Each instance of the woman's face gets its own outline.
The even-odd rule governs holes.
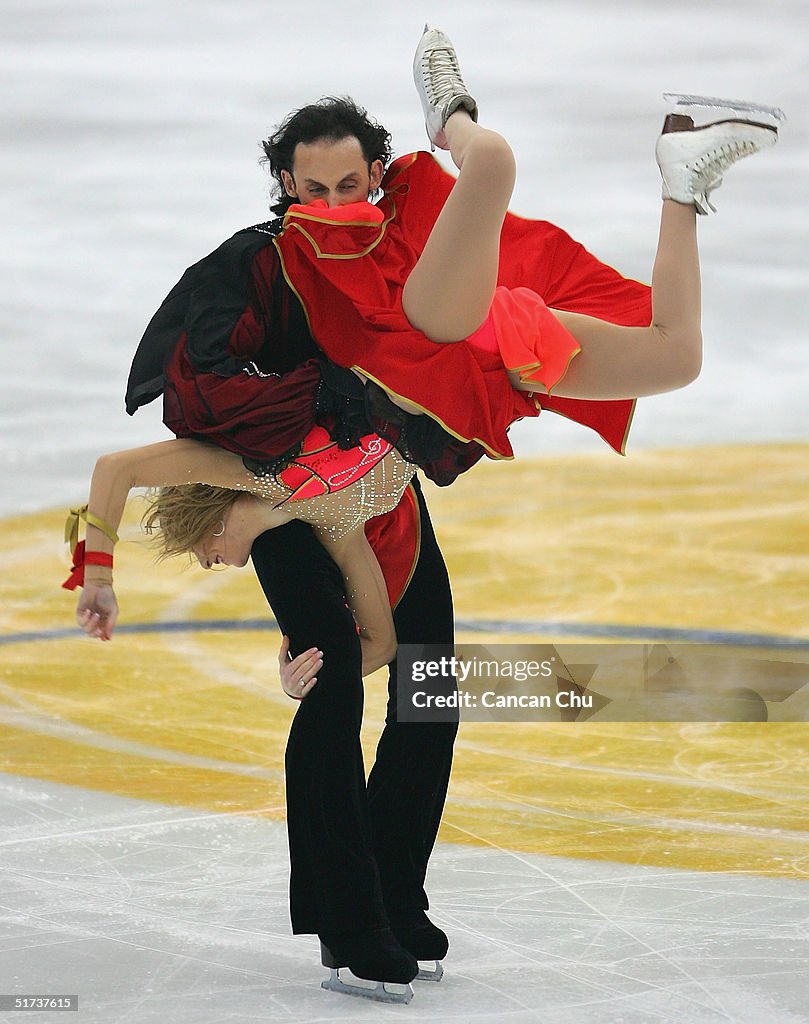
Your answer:
[[[352,136],[337,141],[321,140],[309,144],[299,143],[294,150],[292,175],[283,169],[281,173],[283,184],[288,194],[302,204],[308,204],[316,200],[324,200],[330,208],[367,201],[370,192],[374,191],[380,184],[384,169],[382,162],[378,160],[374,161],[369,168],[358,139]]]
[[[253,538],[247,539],[241,530],[236,529],[232,521],[233,506],[231,506],[215,529],[192,549],[202,568],[209,569],[216,565],[231,565],[241,567],[245,566],[249,558]]]

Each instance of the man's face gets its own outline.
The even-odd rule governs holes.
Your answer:
[[[293,156],[293,173],[281,172],[283,184],[288,194],[302,204],[307,204],[319,199],[325,201],[330,208],[368,200],[369,194],[379,186],[384,170],[382,162],[377,160],[368,167],[358,139],[352,136],[337,141],[319,140],[309,144],[299,143],[296,147]]]

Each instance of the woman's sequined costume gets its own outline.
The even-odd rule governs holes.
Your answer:
[[[416,470],[391,444],[374,435],[363,436],[354,448],[344,451],[331,441],[324,428],[316,427],[306,436],[302,451],[278,471],[255,475],[245,489],[278,507],[285,506],[294,517],[312,526],[328,540],[336,541],[374,518],[392,511],[398,506]]]

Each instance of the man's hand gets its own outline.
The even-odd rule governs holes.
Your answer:
[[[279,656],[279,671],[282,688],[287,695],[296,700],[302,700],[311,690],[317,681],[316,674],[323,665],[323,652],[315,648],[311,648],[289,661],[289,640],[287,636],[283,636]]]
[[[79,626],[88,636],[106,641],[110,641],[118,616],[118,605],[113,588],[111,584],[99,584],[85,583],[76,610],[76,617]]]

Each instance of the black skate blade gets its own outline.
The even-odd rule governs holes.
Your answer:
[[[325,990],[380,1002],[407,1005],[414,996],[412,985],[370,981],[357,978],[349,971],[345,981],[340,975],[341,968],[332,967],[330,971],[330,978],[321,982],[321,988]]]
[[[433,963],[435,968],[423,967],[419,961],[419,972],[414,980],[419,981],[436,982],[440,982],[444,974],[444,970],[441,962],[436,960],[426,963]]]
[[[769,117],[779,123],[784,123],[787,119],[784,111],[780,108],[749,101],[729,99],[692,94],[664,93],[663,98],[665,102],[675,106],[683,106],[722,109],[741,114],[756,114]]]

